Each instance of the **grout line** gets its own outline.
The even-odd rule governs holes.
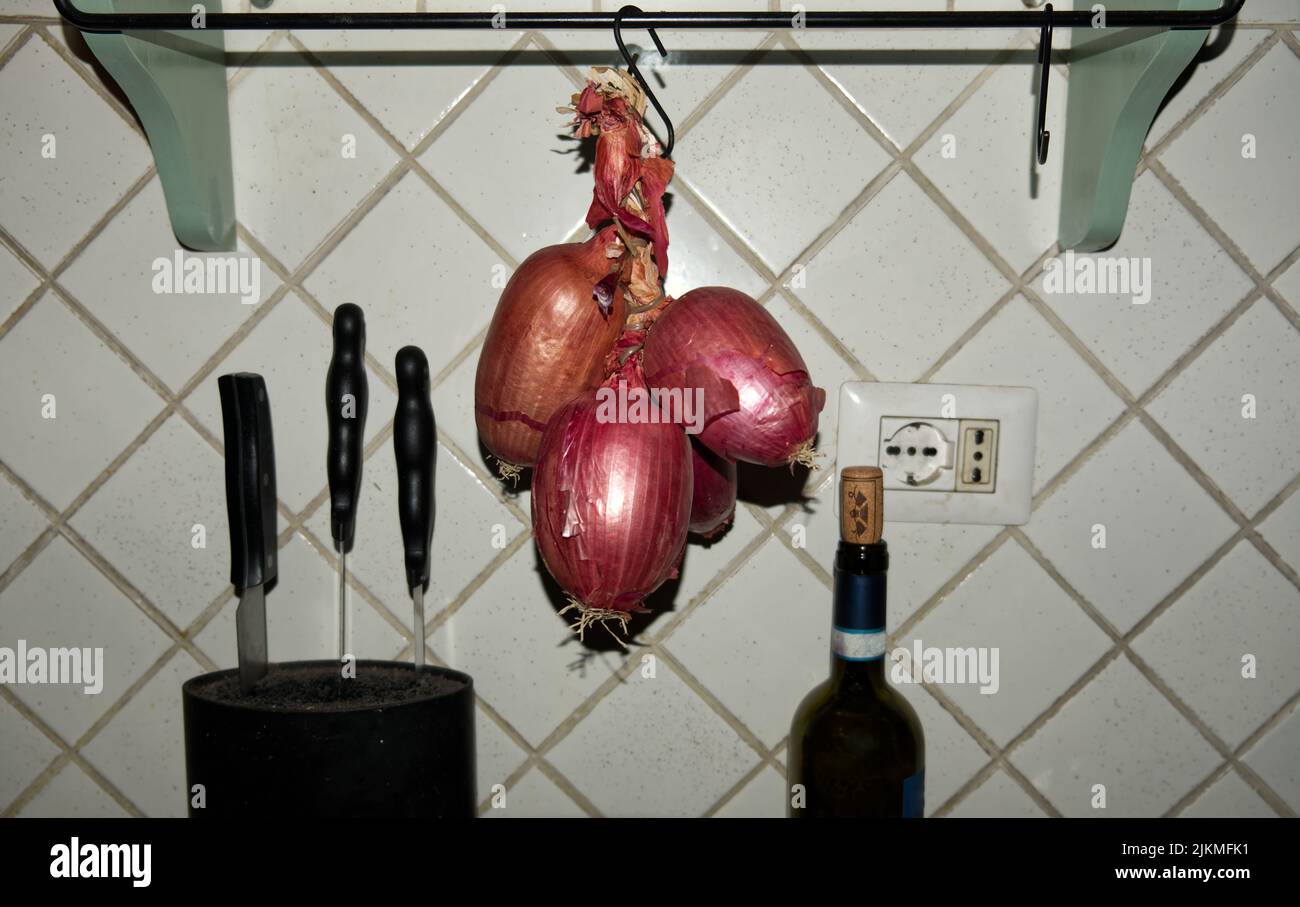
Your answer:
[[[701,594],[697,598],[694,602],[688,605],[681,614],[675,615],[675,619],[672,621],[661,630],[659,637],[655,644],[656,647],[659,642],[666,640],[673,630],[683,622],[687,613],[698,607],[718,588],[732,575],[741,568],[766,540],[768,534],[776,532],[779,524],[783,523],[789,519],[793,512],[792,508],[786,508],[786,510],[778,517],[776,521],[772,521],[767,515],[761,511],[755,514],[761,526],[765,527],[766,531],[761,533],[752,540],[740,554],[733,558],[731,562],[718,574],[714,578]],[[425,141],[420,144],[424,147],[417,146],[417,149],[406,155],[403,147],[403,155],[411,159],[408,163],[406,169],[414,170],[421,175],[435,192],[437,192],[436,183],[429,174],[423,173],[423,169],[414,159],[423,149],[428,147],[436,137],[437,134],[441,134],[447,127],[468,105],[473,99],[477,97],[491,80],[502,71],[503,67],[509,61],[505,58],[510,57],[510,52],[506,52],[501,62],[491,70],[487,76],[480,80],[478,84],[465,95],[458,104],[456,108],[443,118],[430,134],[426,136]],[[302,265],[292,274],[288,275],[285,285],[281,287],[276,291],[278,295],[276,301],[283,297],[289,290],[294,290],[304,297],[304,302],[317,313],[318,316],[322,315],[324,311],[323,307],[315,299],[308,294],[298,285],[302,278],[306,274],[310,273],[311,269],[322,260],[337,246],[338,242],[341,238],[333,233],[326,237],[313,253],[309,254],[307,261]],[[918,139],[913,142],[913,146],[911,146],[903,152],[902,158],[896,158],[895,163],[890,165],[896,174],[898,169],[904,169],[917,180],[920,171],[908,159],[911,153],[915,151],[924,142],[928,136],[938,129],[940,125],[954,113],[958,107],[965,103],[966,100],[970,98],[982,83],[981,79],[987,79],[991,73],[995,70],[995,66],[991,65],[974,82],[968,85],[966,89],[935,121]],[[1140,407],[1144,406],[1146,401],[1152,398],[1169,383],[1169,372],[1162,380],[1157,382],[1150,391],[1137,401],[1133,400],[1132,396],[1126,393],[1120,395],[1128,407],[1124,413],[1112,423],[1112,425],[1105,430],[1101,434],[1091,447],[1095,450],[1108,439],[1124,425],[1130,420],[1135,417],[1136,410],[1136,417],[1140,419],[1145,416],[1149,419],[1144,412],[1140,412]],[[968,225],[963,224],[964,218],[961,218],[956,209],[941,196],[934,200],[939,203],[947,216],[957,222],[959,227],[971,237],[978,247],[985,248],[979,244],[984,243],[987,247],[986,254],[993,249],[990,243],[989,245],[971,225],[969,231],[965,230]],[[55,274],[59,273],[89,242],[116,214],[125,204],[134,193],[129,191],[126,198],[106,215],[86,239],[76,247],[65,259],[64,263],[59,267],[54,270]],[[248,319],[237,332],[235,336],[229,339],[222,349],[218,351],[218,354],[214,354],[214,361],[209,362],[208,370],[215,367],[221,361],[215,357],[222,352],[227,352],[240,342],[252,329],[267,314],[264,312],[258,312],[256,317]],[[190,380],[182,390],[182,392],[175,399],[175,405],[166,410],[162,416],[164,420],[171,411],[175,411],[192,424],[198,427],[197,421],[180,403],[197,385],[198,381],[202,380],[203,376],[201,373]],[[1005,541],[1005,537],[1011,533],[1017,533],[1017,539],[1023,545],[1027,540],[1019,530],[1008,530],[1000,534],[982,551],[967,565],[966,575],[978,568],[979,564],[990,555],[997,545]],[[1222,329],[1212,329],[1211,333],[1202,339],[1201,343],[1176,363],[1174,367],[1170,371],[1172,372],[1181,370],[1180,365],[1184,367],[1197,357],[1201,351],[1202,351],[1221,335],[1222,330],[1226,329],[1227,325],[1221,322],[1221,326],[1215,326]],[[739,238],[717,215],[713,210],[711,206],[707,204],[700,204],[698,206],[707,219],[716,226],[724,227],[719,232],[728,242],[734,245]],[[1035,508],[1039,505],[1044,498],[1045,494],[1062,484],[1064,480],[1062,476],[1073,467],[1077,468],[1078,464],[1081,464],[1087,458],[1082,454],[1078,456],[1069,464],[1041,490],[1035,499]],[[200,629],[208,623],[229,598],[228,590],[223,595],[218,597],[198,619],[191,625],[191,629]],[[772,286],[764,296],[770,295],[775,292],[786,297],[796,311],[816,327],[820,326],[821,329],[825,329],[825,325],[820,325],[820,321],[813,321],[811,317],[811,312],[798,301],[791,299],[792,294],[787,293],[781,288],[777,286]],[[525,760],[523,769],[517,773],[520,777],[525,774],[528,768],[534,764],[549,777],[552,771],[557,777],[564,778],[561,774],[556,772],[542,757],[535,755]],[[369,196],[363,199],[353,211],[353,217],[350,224],[343,230],[344,234],[362,218],[379,199]],[[1257,522],[1263,519],[1276,508],[1285,497],[1294,492],[1295,482],[1293,481],[1287,488],[1255,516],[1254,521]],[[986,766],[979,774],[989,775],[999,767],[1004,767],[1014,776],[1020,773],[1016,770],[1008,762],[1003,766],[999,765],[1000,760],[1004,761],[1004,754],[1012,748],[1012,744],[1003,750],[1001,754]],[[715,91],[697,111],[688,117],[688,121],[693,117],[696,122],[702,119],[711,107],[726,94],[726,91],[719,92]],[[1240,254],[1240,250],[1235,249],[1235,246],[1230,247],[1230,241],[1222,231],[1218,231],[1216,226],[1211,232],[1219,242],[1229,249],[1229,254],[1240,263],[1245,260],[1244,255]],[[849,217],[842,222],[837,225],[833,224],[829,231],[824,231],[822,236],[813,244],[818,251],[836,235],[839,229],[843,227],[848,221]],[[450,374],[457,364],[472,354],[474,350],[481,341],[481,337],[474,339],[458,357],[454,363],[444,370],[445,374],[443,377]],[[750,775],[755,776],[761,771],[761,766],[764,764],[774,763],[774,754],[779,751],[781,744],[778,744],[777,750],[768,751],[764,748],[760,748],[760,752],[765,754],[763,762],[751,769]],[[1204,222],[1209,221],[1208,217],[1200,216],[1205,214],[1198,208],[1193,208],[1190,198],[1186,196],[1185,192],[1180,195],[1178,190],[1174,192],[1184,204],[1186,206],[1193,211],[1193,215]],[[565,793],[572,797],[581,806],[589,812],[597,814],[594,805],[582,802],[586,799],[575,789],[571,794],[567,789]],[[482,471],[477,468],[477,464],[470,458],[466,458],[462,452],[448,444],[449,449],[453,449],[453,454],[460,459],[475,472],[476,475]],[[499,555],[495,564],[491,564],[476,580],[481,579],[485,580],[496,568],[508,558],[503,552],[503,555]],[[519,550],[530,536],[527,532],[519,534],[511,544],[513,548],[509,549],[511,554]],[[49,282],[45,282],[33,292],[30,304],[25,303],[28,308],[21,310],[24,314],[49,286]],[[727,77],[732,80],[727,86],[727,92],[742,77],[745,70],[744,67],[739,67]],[[773,49],[773,45],[779,43],[777,35],[769,35],[760,46],[759,50],[761,51]],[[576,724],[590,709],[584,712],[581,705],[579,709],[569,716],[565,723],[572,722],[570,728]],[[1163,174],[1162,180],[1168,185],[1172,180],[1168,173],[1163,171],[1163,167],[1158,162],[1153,160],[1151,168],[1157,170],[1157,175]],[[941,601],[946,592],[942,590],[922,607],[931,610]],[[1001,305],[1006,305],[1005,301],[1001,301],[989,312],[985,313],[985,316],[979,319],[978,323],[980,327],[986,325],[988,320]],[[319,502],[317,501],[310,504],[304,510],[302,514],[298,515],[297,524],[300,526],[303,521],[315,508]],[[742,778],[742,784],[737,787],[735,791],[729,792],[723,796],[722,800],[711,809],[716,810],[721,804],[726,802],[731,797],[743,786],[744,782]],[[1241,303],[1238,306],[1234,311],[1238,317],[1250,304],[1253,304],[1253,298],[1249,298]],[[1297,50],[1297,46],[1295,42],[1295,37],[1288,32],[1283,34],[1283,38],[1293,50]],[[1282,308],[1276,295],[1271,292],[1271,287],[1264,286],[1262,290],[1264,294],[1269,296],[1270,300],[1277,304]],[[954,795],[947,804],[943,805],[945,809],[949,809],[954,805],[961,800],[963,796],[959,790],[958,795]],[[1234,541],[1242,537],[1251,537],[1252,528],[1242,527],[1244,528],[1233,537]],[[531,36],[527,33],[512,49],[520,49],[529,41],[538,36]],[[3,332],[8,330],[21,316],[20,314],[18,318],[11,317],[8,323],[0,328],[0,336],[3,336]],[[152,176],[152,171],[149,171],[141,180],[135,190],[136,193]],[[402,171],[397,178],[393,180],[393,184],[405,175],[405,171],[402,167],[402,161],[399,161],[397,165],[394,169],[394,172],[400,170]],[[480,235],[499,252],[504,251],[498,248],[486,233],[486,231],[481,231]],[[1263,281],[1252,268],[1246,267],[1247,273],[1251,275],[1259,284]],[[44,532],[40,538],[46,538],[48,544],[48,539],[52,538],[55,530],[52,527]],[[357,102],[349,95],[345,96],[349,103],[363,111],[364,107]],[[0,584],[6,582],[5,576],[12,578],[8,573],[18,574],[11,566],[5,575],[0,575]],[[469,216],[463,212],[458,206],[453,204],[449,201],[453,208],[462,219],[465,219]],[[1011,279],[1017,280],[1023,283],[1033,271],[1032,267],[1031,271],[1023,275]],[[27,496],[29,490],[20,482],[16,483],[23,495]],[[1193,121],[1199,117],[1199,113],[1185,118],[1188,126]],[[232,79],[232,86],[248,69],[246,68],[236,74],[235,79]],[[336,79],[332,80],[332,74],[326,81],[331,81],[337,92],[340,88]],[[1256,532],[1255,537],[1251,541],[1256,543],[1258,548],[1260,544],[1267,545],[1262,539],[1257,540],[1258,536]],[[910,624],[913,625],[920,619],[919,613],[914,615],[910,620]],[[468,599],[473,592],[467,589],[466,593],[462,595],[462,602]],[[1014,288],[1003,299],[1008,300],[1015,295],[1016,291]],[[344,225],[348,223],[349,218],[345,218],[344,223],[334,229],[336,234]],[[470,220],[466,220],[478,233],[481,229]],[[296,43],[296,39],[293,36],[285,34],[284,36],[292,43]],[[1041,300],[1037,300],[1047,312],[1052,310]],[[861,369],[861,363],[856,363],[856,360],[850,356],[848,360],[851,364],[856,364]],[[765,268],[759,270],[759,273],[765,277],[770,273]],[[211,443],[214,439],[204,430],[202,433]],[[1029,782],[1021,776],[1017,780],[1024,786]],[[495,494],[499,489],[494,487],[500,484],[495,482],[488,486],[493,489]],[[520,512],[517,506],[512,508],[512,512],[518,517]],[[683,675],[683,679],[694,689],[694,684]],[[845,351],[838,347],[834,347],[839,354],[843,356]],[[1271,721],[1281,720],[1277,717],[1283,713],[1280,710]],[[1066,338],[1068,343],[1072,339],[1077,340],[1071,333]],[[390,138],[385,129],[381,134],[387,140]],[[819,81],[826,82],[824,74],[818,76]],[[0,463],[0,469],[7,473],[9,470]],[[368,122],[372,121],[373,117],[369,117],[368,111],[362,115],[368,117]],[[70,759],[76,761],[80,758],[74,753]],[[1036,803],[1040,798],[1046,803],[1045,799],[1039,793],[1036,799]],[[264,309],[269,310],[269,305],[258,306],[259,309]],[[1287,575],[1294,581],[1294,570]],[[739,248],[748,248],[741,240]],[[931,372],[940,367],[941,363],[932,367]],[[1259,731],[1257,731],[1255,737],[1263,733],[1263,726]],[[836,86],[836,93],[838,97],[842,94],[838,90],[838,86]],[[709,694],[705,702],[709,702],[713,694]],[[1291,312],[1290,317],[1294,324],[1294,312]],[[1062,702],[1067,701],[1071,696],[1064,696]],[[955,588],[956,583],[950,580],[951,587]],[[1087,357],[1092,355],[1090,350],[1084,360],[1089,361]],[[286,538],[292,535],[291,531],[287,531]],[[163,659],[171,656],[172,649]],[[540,47],[544,46],[538,41],[534,41]],[[870,200],[864,199],[862,207]],[[1109,372],[1104,372],[1103,379],[1109,374]],[[1272,43],[1276,43],[1276,38],[1271,38]],[[1047,803],[1050,812],[1052,810],[1050,803]],[[1005,272],[1008,268],[998,267]],[[1033,796],[1038,793],[1034,791],[1029,795]],[[24,42],[30,35],[30,31],[24,39]],[[12,55],[14,48],[10,48],[10,55]],[[1243,73],[1249,66],[1241,69]],[[1053,321],[1051,317],[1044,315],[1049,318],[1049,322]],[[973,788],[968,781],[967,787]],[[377,121],[373,121],[371,126],[373,127]],[[728,575],[725,577],[721,576],[724,572]],[[678,671],[679,675],[684,671],[684,667],[681,671]],[[595,708],[595,704],[593,701],[591,708]],[[994,260],[995,267],[999,262]],[[311,267],[306,266],[310,261]],[[37,547],[35,543],[30,547]],[[689,125],[694,125],[694,122],[690,122]],[[1173,599],[1170,599],[1170,604],[1172,604]],[[779,276],[775,282],[779,282]],[[865,367],[861,370],[865,373]],[[382,375],[382,369],[378,370]],[[785,533],[779,533],[784,537]],[[207,620],[203,620],[206,614]],[[607,689],[613,689],[612,685]],[[65,758],[65,764],[69,760]],[[926,184],[930,181],[924,180]],[[924,183],[922,189],[926,188]],[[1268,551],[1272,550],[1270,545]],[[903,632],[901,627],[899,633]],[[1247,744],[1243,744],[1243,753],[1245,745]],[[820,72],[819,67],[816,72]],[[937,188],[934,193],[938,193]],[[692,197],[692,201],[697,200]],[[1211,229],[1208,225],[1206,229]],[[1039,314],[1043,314],[1042,309]],[[1230,317],[1235,318],[1230,313]],[[1084,345],[1083,349],[1088,349]],[[1101,365],[1098,360],[1097,365]],[[815,575],[818,571],[813,571]],[[931,691],[932,695],[936,691]],[[563,790],[564,785],[560,785]],[[1206,103],[1205,107],[1210,106]],[[509,260],[508,255],[505,259]],[[722,705],[719,701],[718,706]],[[1248,739],[1247,743],[1252,742]],[[1258,292],[1253,295],[1259,295]],[[1111,375],[1112,380],[1117,380],[1112,377]],[[183,637],[188,634],[182,634]],[[902,163],[898,164],[901,159]],[[1283,313],[1286,314],[1285,308]],[[625,664],[624,670],[627,669]],[[815,71],[814,75],[818,75]],[[1169,187],[1173,190],[1173,186]],[[1293,253],[1293,257],[1297,253]],[[111,344],[109,348],[113,348]],[[121,352],[117,353],[121,356]],[[752,512],[754,508],[750,508]],[[1081,685],[1078,689],[1082,689]],[[582,712],[581,716],[578,712]],[[1028,786],[1032,789],[1032,785]],[[760,52],[759,56],[763,55]],[[402,143],[398,142],[399,146]],[[1090,365],[1093,364],[1090,360]],[[807,562],[804,563],[807,567]],[[115,349],[114,351],[119,352]]]
[[[1135,179],[1147,169],[1147,161],[1156,159],[1181,136],[1215,104],[1237,85],[1248,71],[1278,42],[1279,34],[1275,33],[1265,39],[1217,84],[1183,117],[1167,131],[1164,136],[1148,148],[1144,147],[1141,152]]]

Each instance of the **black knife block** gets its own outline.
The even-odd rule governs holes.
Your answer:
[[[381,661],[357,661],[355,679],[342,680],[337,661],[310,661],[275,665],[249,696],[240,693],[236,669],[194,677],[182,686],[187,776],[191,817],[473,817],[477,809],[473,688],[470,676],[445,668],[426,666],[417,674],[410,664]],[[196,808],[195,785],[203,785],[203,806]]]

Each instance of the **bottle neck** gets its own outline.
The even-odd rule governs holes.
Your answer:
[[[875,688],[885,684],[884,669],[886,641],[885,624],[888,559],[887,546],[883,541],[869,545],[859,545],[841,541],[835,558],[834,575],[831,682],[838,689]]]

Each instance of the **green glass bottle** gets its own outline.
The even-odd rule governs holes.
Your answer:
[[[888,682],[885,671],[885,613],[888,548],[881,539],[883,482],[880,470],[874,467],[849,467],[841,472],[841,537],[834,566],[834,607],[831,676],[805,696],[793,718],[787,760],[789,787],[788,816],[793,817],[883,817],[921,818],[924,813],[924,741],[920,722],[914,710]]]

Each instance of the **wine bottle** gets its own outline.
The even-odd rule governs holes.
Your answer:
[[[881,540],[883,491],[882,471],[874,467],[848,467],[840,473],[840,540],[834,566],[831,677],[807,694],[793,717],[787,761],[790,788],[789,817],[890,817],[919,818],[923,816],[924,746],[922,729],[915,711],[888,683],[885,670],[885,614],[888,555],[886,543]]]

